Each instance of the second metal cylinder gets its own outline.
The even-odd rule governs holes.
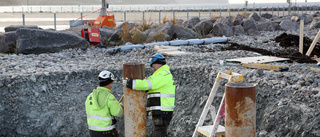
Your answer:
[[[243,83],[229,83],[225,85],[225,133],[226,137],[255,137],[256,135],[256,100],[255,87],[253,84]]]

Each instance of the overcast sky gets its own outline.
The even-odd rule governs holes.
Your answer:
[[[288,1],[286,0],[248,0],[248,3],[285,3]],[[230,4],[235,3],[243,3],[246,1],[244,0],[229,0],[229,2]],[[299,2],[305,2],[305,0],[291,0],[292,3]],[[307,2],[320,2],[320,0],[307,0]]]

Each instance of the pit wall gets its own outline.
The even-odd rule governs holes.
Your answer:
[[[0,98],[1,102],[0,113],[0,136],[74,136],[83,137],[88,136],[88,132],[86,120],[85,105],[86,96],[98,85],[97,76],[101,70],[89,70],[78,72],[57,72],[46,74],[21,76],[13,78],[0,78]],[[176,85],[176,106],[173,118],[168,129],[169,136],[180,137],[185,137],[192,136],[193,131],[202,111],[214,82],[216,76],[219,71],[218,68],[214,68],[207,66],[173,68],[171,69]],[[257,90],[257,134],[261,131],[267,132],[266,136],[269,132],[281,135],[269,127],[265,121],[269,116],[265,111],[268,107],[272,108],[274,106],[267,104],[277,103],[276,98],[271,102],[258,92],[271,90],[266,86],[262,89],[258,85]],[[117,79],[113,85],[112,92],[119,101],[123,92],[122,79],[122,70],[116,70],[108,69],[115,75]],[[224,85],[227,80],[223,80],[213,104],[218,109],[224,90]],[[118,122],[116,126],[122,137],[124,133],[124,122],[123,117],[117,118]],[[152,127],[151,119],[150,117],[147,118],[148,136],[150,136]],[[213,124],[209,115],[204,124]],[[152,75],[152,70],[148,68],[146,71],[146,76]],[[275,118],[275,121],[284,122],[289,122]]]

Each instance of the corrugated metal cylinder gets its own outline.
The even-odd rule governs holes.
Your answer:
[[[256,95],[255,91],[256,89],[254,84],[244,83],[227,83],[225,86],[225,133],[226,137],[256,137]]]
[[[146,91],[138,91],[129,89],[124,86],[124,112],[125,132],[125,136],[130,137],[145,137],[147,136],[146,115]],[[131,63],[127,63],[123,64],[123,78],[142,79],[146,78],[145,77],[145,66],[143,63],[133,62],[129,62]]]

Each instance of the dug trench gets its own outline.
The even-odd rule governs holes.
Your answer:
[[[176,87],[176,94],[175,109],[171,123],[168,129],[168,137],[191,137],[215,80],[216,75],[222,70],[230,70],[244,74],[244,83],[256,83],[256,134],[260,137],[280,136],[301,137],[313,137],[320,136],[320,111],[320,99],[312,96],[317,93],[315,89],[320,85],[320,78],[316,74],[318,73],[307,71],[305,67],[291,65],[290,72],[277,72],[265,70],[265,71],[234,66],[228,66],[210,65],[208,62],[201,65],[191,66],[185,66],[170,64]],[[87,96],[98,85],[96,76],[103,70],[92,69],[88,70],[67,72],[54,72],[35,75],[23,75],[15,77],[1,77],[0,82],[0,98],[1,102],[0,113],[0,136],[5,136],[9,137],[18,136],[76,136],[83,137],[88,136],[88,133],[84,103]],[[112,89],[112,92],[119,101],[123,93],[122,79],[122,69],[117,69],[111,68],[110,71],[115,75],[116,79]],[[267,51],[257,49],[242,45],[231,43],[229,47],[238,47],[238,50],[244,47],[264,55],[271,55],[280,56],[280,55]],[[223,85],[228,81],[223,80],[215,98],[213,105],[218,108],[225,89]],[[117,121],[116,127],[122,136],[124,136],[124,118],[122,115]],[[150,117],[147,117],[147,124],[148,134],[150,137],[152,126]],[[206,125],[213,123],[210,114],[205,121]],[[146,67],[145,75],[149,76],[153,73],[151,69]],[[290,55],[290,52],[285,55]],[[221,124],[224,125],[222,120]]]

